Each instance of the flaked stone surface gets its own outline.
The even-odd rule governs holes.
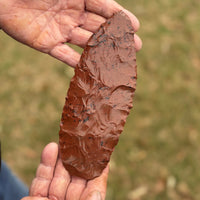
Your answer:
[[[99,176],[107,165],[114,148],[118,142],[119,137],[124,127],[128,115],[132,106],[133,97],[136,87],[136,80],[137,76],[136,67],[136,54],[134,40],[134,31],[130,19],[121,11],[120,11],[107,20],[90,39],[82,54],[80,61],[75,70],[75,74],[71,81],[63,110],[59,135],[59,142],[60,154],[64,167],[68,170],[71,175],[78,176],[88,180]]]

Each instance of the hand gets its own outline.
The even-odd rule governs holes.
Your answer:
[[[58,155],[58,145],[55,143],[49,143],[44,149],[42,153],[41,162],[38,167],[35,179],[34,179],[30,188],[30,196],[20,200],[66,200],[105,200],[107,182],[108,172],[108,167],[104,170],[101,176],[89,181],[78,177],[70,177],[69,173],[65,169],[62,164],[62,162]]]
[[[118,4],[113,0],[0,0],[0,27],[9,35],[19,41],[29,46],[42,52],[47,53],[73,67],[79,62],[80,55],[66,44],[66,42],[77,45],[81,47],[84,47],[90,37],[107,18],[111,17],[114,12],[121,10],[128,14],[132,22],[135,31],[139,30],[139,22],[137,18]],[[142,43],[139,37],[135,35],[136,50],[141,50]]]

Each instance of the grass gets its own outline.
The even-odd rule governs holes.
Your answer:
[[[137,91],[134,100],[134,107],[128,119],[123,133],[112,157],[109,179],[107,199],[112,200],[164,200],[173,199],[196,200],[200,199],[200,175],[199,171],[200,163],[200,95],[199,91],[200,81],[200,44],[200,2],[196,0],[187,1],[169,0],[148,1],[144,0],[120,0],[122,5],[133,12],[140,19],[141,27],[139,34],[143,41],[143,49],[137,55],[138,71]],[[0,37],[0,63],[0,135],[2,142],[2,148],[3,158],[28,185],[34,176],[42,148],[50,141],[58,141],[59,122],[66,92],[71,78],[73,74],[73,70],[56,60],[18,43],[1,32]]]

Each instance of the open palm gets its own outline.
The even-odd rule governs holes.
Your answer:
[[[84,47],[90,37],[107,18],[111,17],[114,12],[121,10],[125,11],[129,16],[132,21],[133,27],[136,32],[139,27],[139,23],[136,17],[122,7],[113,0],[38,0],[0,0],[0,26],[7,34],[19,41],[29,46],[42,52],[47,53],[56,58],[68,64],[74,68],[80,59],[80,55],[66,44],[67,42],[73,44]],[[141,47],[142,43],[138,36],[135,37],[136,48],[138,51]]]
[[[41,159],[41,163],[38,167],[35,179],[34,179],[30,188],[30,196],[22,199],[23,200],[82,200],[90,200],[94,199],[101,200],[105,199],[108,173],[108,167],[104,170],[101,176],[92,180],[88,181],[84,179],[77,177],[71,177],[65,169],[62,164],[62,162],[58,155],[58,145],[55,143],[50,143],[44,148]]]

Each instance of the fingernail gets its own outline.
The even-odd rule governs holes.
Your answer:
[[[91,193],[87,196],[86,200],[102,200],[101,193],[99,191],[95,191]]]

